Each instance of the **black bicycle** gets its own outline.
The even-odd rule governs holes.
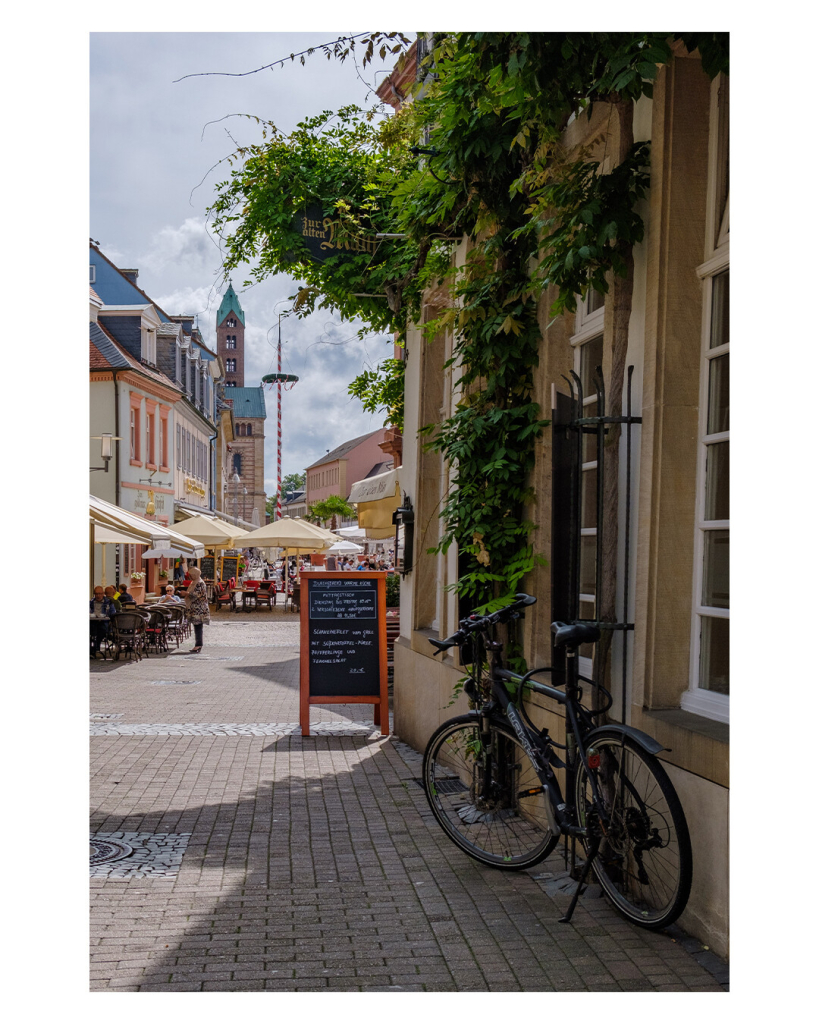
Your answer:
[[[645,928],[659,929],[673,922],[684,909],[690,892],[693,863],[689,835],[680,801],[656,754],[664,747],[639,729],[616,722],[596,726],[594,720],[612,707],[610,691],[578,674],[577,652],[580,645],[600,640],[600,628],[592,623],[551,623],[555,647],[566,647],[565,689],[534,680],[535,675],[553,671],[551,667],[534,669],[521,676],[503,667],[502,644],[494,638],[495,627],[521,617],[522,609],[535,603],[536,598],[520,593],[511,604],[489,615],[468,615],[456,633],[443,640],[430,640],[440,653],[454,646],[468,645],[463,655],[471,667],[463,689],[477,709],[443,723],[431,737],[423,757],[423,784],[432,812],[450,839],[472,858],[496,868],[518,870],[540,863],[554,848],[560,835],[579,839],[586,856],[577,888],[563,922],[570,920],[591,869],[614,906],[628,919]],[[523,705],[524,690],[549,697],[566,708],[566,745],[560,744],[533,724]],[[593,710],[583,707],[581,682],[600,691],[600,706]],[[566,796],[562,792],[554,770],[565,768]]]

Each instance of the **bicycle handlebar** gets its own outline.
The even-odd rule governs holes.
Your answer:
[[[516,601],[492,613],[482,616],[473,613],[459,623],[461,628],[449,637],[442,640],[428,638],[430,643],[436,648],[436,655],[454,646],[461,646],[469,637],[471,633],[482,630],[495,623],[508,621],[518,609],[531,605],[537,602],[536,597],[523,593],[515,594]]]

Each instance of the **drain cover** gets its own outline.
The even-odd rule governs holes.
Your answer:
[[[151,685],[196,685],[201,682],[198,680],[155,680],[151,681]]]
[[[436,780],[436,787],[438,791],[443,794],[454,794],[468,792],[468,788],[459,778],[444,778]],[[422,788],[424,787],[423,779],[414,777],[413,781]]]
[[[133,848],[126,843],[114,840],[100,840],[92,837],[90,852],[90,866],[95,866],[121,860],[133,854]]]

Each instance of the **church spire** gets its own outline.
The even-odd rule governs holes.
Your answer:
[[[223,296],[217,315],[217,326],[221,324],[229,313],[233,312],[241,322],[244,327],[245,323],[245,314],[230,279],[228,287]]]

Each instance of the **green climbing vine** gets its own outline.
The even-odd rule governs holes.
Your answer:
[[[256,279],[284,270],[303,280],[296,302],[301,313],[327,306],[373,330],[394,332],[400,340],[418,316],[425,288],[443,284],[449,304],[425,329],[452,333],[452,367],[458,399],[450,418],[426,428],[427,443],[449,461],[453,481],[441,511],[444,527],[438,551],[457,543],[460,559],[459,593],[476,604],[500,603],[514,593],[537,560],[528,511],[536,498],[530,483],[536,439],[548,423],[532,396],[541,335],[538,313],[544,289],[556,288],[551,315],[571,309],[590,286],[605,294],[613,287],[616,310],[612,390],[616,395],[630,308],[634,245],[644,237],[638,206],[648,186],[649,145],[632,140],[633,103],[651,94],[658,68],[672,59],[674,46],[700,50],[706,73],[728,72],[727,35],[716,33],[475,33],[449,33],[434,37],[413,103],[388,119],[352,107],[303,121],[288,137],[266,122],[262,143],[238,152],[230,178],[219,184],[212,212],[226,245],[228,269],[249,261]],[[317,203],[351,240],[376,233],[401,235],[400,244],[386,239],[375,253],[353,253],[311,264],[292,219],[307,203]],[[587,116],[602,102],[614,114],[619,142],[610,170],[584,153],[571,159],[560,146],[570,119]],[[400,421],[400,370],[391,359],[353,381],[351,392]],[[395,42],[395,34],[372,33],[366,51]],[[470,241],[466,258],[457,261],[454,246],[465,236]],[[616,517],[616,489],[607,513]]]

